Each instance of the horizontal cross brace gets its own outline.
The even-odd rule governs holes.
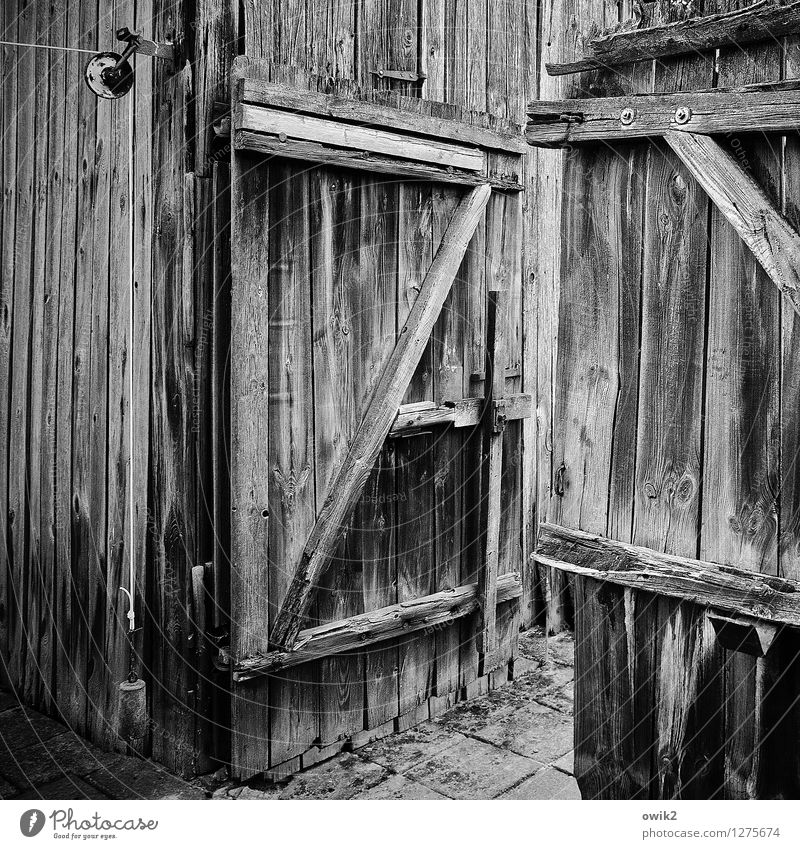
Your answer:
[[[800,627],[800,582],[704,561],[664,554],[654,550],[555,525],[542,524],[534,560],[544,566],[626,587],[688,601],[725,614],[743,615],[762,621]]]
[[[238,84],[237,95],[240,102],[308,115],[352,125],[390,130],[395,133],[470,146],[476,148],[522,155],[527,149],[518,127],[512,133],[511,128],[500,131],[468,121],[422,114],[418,111],[425,102],[415,98],[397,98],[398,106],[298,89],[289,85],[244,77]],[[473,119],[482,119],[488,123],[491,116],[471,112]]]
[[[439,629],[479,609],[478,585],[473,583],[397,604],[302,631],[299,635],[292,651],[273,651],[243,659],[233,666],[233,681],[241,682],[317,659],[364,647],[426,629]],[[520,598],[522,591],[520,577],[516,572],[498,576],[496,602],[500,604]]]
[[[456,402],[437,405],[433,402],[421,402],[403,405],[399,408],[397,417],[389,433],[389,437],[396,437],[420,430],[435,426],[452,424],[456,428],[476,426],[480,423],[484,404],[484,397],[462,399]],[[530,417],[532,413],[532,395],[523,393],[504,397],[506,421],[517,420]]]
[[[349,124],[315,116],[301,115],[283,110],[243,103],[236,112],[234,125],[236,129],[279,137],[281,141],[294,140],[307,141],[407,160],[472,171],[481,172],[485,166],[485,154],[480,150],[436,140],[418,138],[387,130]]]
[[[637,28],[637,20],[630,21],[631,26],[608,30],[586,40],[582,57],[573,61],[558,63],[545,63],[549,75],[570,74],[640,61],[711,50],[725,46],[738,47],[743,44],[759,41],[774,41],[781,36],[800,31],[800,2],[784,4],[773,0],[762,0],[753,5],[730,12],[689,19],[654,27]]]
[[[663,136],[668,132],[689,132],[703,134],[762,132],[794,132],[800,121],[800,80],[739,88],[679,93],[646,94],[631,96],[531,102],[528,107],[529,121],[524,135],[530,145],[543,147],[556,147],[582,143],[623,141],[632,139]]]
[[[435,118],[399,108],[301,90],[286,85],[243,79],[238,82],[231,118],[231,133],[234,149],[327,165],[392,175],[397,178],[442,182],[470,186],[485,184],[511,191],[521,191],[521,155],[527,148],[520,134],[502,133],[463,121]]]

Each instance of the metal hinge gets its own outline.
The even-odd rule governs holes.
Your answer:
[[[427,75],[416,71],[396,70],[386,69],[371,70],[371,74],[382,79],[390,79],[411,82],[419,82],[427,79]]]

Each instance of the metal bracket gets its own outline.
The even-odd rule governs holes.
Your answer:
[[[493,400],[493,432],[497,434],[502,433],[505,429],[507,421],[506,401],[505,398]]]
[[[371,70],[371,74],[381,79],[390,79],[409,82],[420,82],[427,79],[427,74],[414,71],[383,69]]]
[[[126,59],[135,53],[172,62],[176,67],[177,63],[178,40],[174,39],[170,42],[161,43],[142,38],[141,33],[132,31],[127,27],[122,27],[115,32],[118,40],[126,42],[127,46],[122,54],[122,58]]]

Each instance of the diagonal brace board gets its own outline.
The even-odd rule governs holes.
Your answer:
[[[474,189],[462,200],[453,217],[393,351],[383,370],[358,430],[332,482],[328,496],[311,533],[270,636],[270,643],[275,647],[291,649],[294,645],[317,584],[335,551],[337,542],[362,492],[375,461],[396,417],[398,407],[418,365],[469,244],[487,205],[491,192],[489,184]]]
[[[670,146],[734,228],[780,291],[787,297],[796,311],[800,314],[800,235],[774,206],[764,191],[715,140],[703,135],[667,132],[664,137]]]

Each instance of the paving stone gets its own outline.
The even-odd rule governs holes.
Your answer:
[[[404,775],[393,775],[366,791],[353,798],[360,800],[440,800],[449,798],[420,783],[408,780]]]
[[[8,746],[13,746],[14,750],[22,749],[34,744],[43,742],[63,733],[67,730],[65,726],[37,712],[20,707],[3,712],[0,728],[0,740]]]
[[[519,800],[580,800],[581,796],[577,783],[573,777],[550,767],[541,770],[506,793],[500,798]]]
[[[64,731],[62,726],[62,733],[43,742],[38,742],[23,748],[11,743],[10,747],[0,744],[0,774],[21,789],[56,780],[68,772],[82,777],[98,768],[108,756],[70,731]]]
[[[549,637],[547,641],[547,661],[570,667],[574,666],[574,639],[572,634],[568,632],[563,632],[557,635]]]
[[[574,774],[574,751],[571,751],[552,763],[553,766],[567,773]]]
[[[5,779],[0,776],[0,799],[7,799],[20,792],[18,787],[15,786]]]
[[[465,738],[455,745],[440,752],[436,757],[413,768],[405,777],[423,784],[439,793],[455,799],[490,799],[501,794],[541,767],[537,762],[472,738]]]
[[[520,633],[518,643],[518,652],[521,657],[541,663],[546,660],[547,650],[547,640],[543,628],[536,626],[527,631]]]
[[[517,681],[523,677],[539,669],[542,664],[541,661],[519,656],[514,661],[514,680]]]
[[[249,787],[244,787],[236,797],[241,800],[264,800],[277,798],[278,794],[277,789],[271,791],[259,790]]]
[[[19,700],[14,693],[4,690],[0,690],[0,713],[20,706]]]
[[[536,693],[535,697],[538,702],[570,716],[574,714],[574,681],[571,681],[560,688],[546,687]]]
[[[86,781],[113,799],[205,799],[207,794],[201,789],[172,775],[164,769],[150,761],[121,755],[107,755],[101,767],[86,776]]]
[[[448,727],[432,722],[426,722],[414,728],[365,746],[358,751],[359,756],[382,766],[395,773],[404,773],[420,762],[429,759],[450,746],[454,745],[462,739],[462,735],[452,732]]]
[[[286,787],[281,790],[278,799],[349,799],[355,797],[384,780],[390,775],[383,767],[350,753],[345,753],[304,773],[294,776]]]
[[[499,747],[533,759],[544,764],[550,763],[572,750],[574,743],[573,723],[571,718],[535,702],[524,705],[511,706],[476,733],[480,739]]]
[[[18,794],[15,798],[30,800],[40,799],[51,800],[77,800],[81,799],[98,800],[109,799],[109,796],[77,776],[73,775],[65,775],[48,783],[39,785],[34,788],[29,788]]]

